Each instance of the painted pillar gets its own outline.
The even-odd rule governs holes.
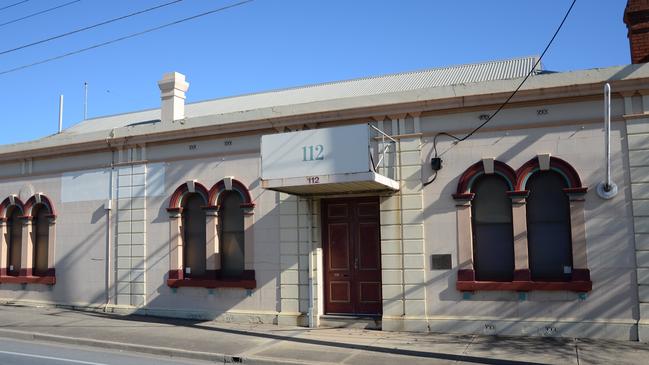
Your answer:
[[[527,236],[527,226],[526,199],[529,194],[528,190],[519,192],[510,192],[509,194],[512,201],[512,218],[514,245],[514,281],[531,281],[531,272],[529,266],[529,252]]]
[[[206,232],[206,274],[214,278],[214,273],[221,268],[220,251],[220,245],[218,237],[218,211],[214,209],[206,211],[206,225],[207,223]]]
[[[143,306],[146,301],[145,287],[146,227],[146,164],[133,164],[117,168],[117,182],[116,187],[117,191],[116,248],[116,274],[115,278],[116,292],[116,304],[121,305],[137,307]],[[127,154],[119,154],[127,157],[127,162],[137,160],[138,153],[142,153],[138,147],[129,149]]]
[[[381,197],[381,248],[383,311],[382,326],[383,330],[428,331],[426,309],[426,293],[425,288],[426,278],[424,246],[421,142],[419,114],[390,116],[393,131],[398,131],[396,151],[390,151],[391,155],[386,157],[394,162],[395,178],[400,184],[400,190],[396,194]]]
[[[8,247],[8,243],[7,222],[3,217],[0,221],[0,276],[7,276],[9,258]]]
[[[626,131],[628,143],[628,156],[630,171],[631,196],[634,225],[635,251],[636,258],[639,307],[638,336],[640,341],[645,342],[649,341],[649,157],[649,118],[647,114],[649,110],[649,101],[647,97],[649,93],[642,92],[642,110],[634,111],[632,98],[639,97],[633,94],[624,94]],[[624,199],[622,193],[613,199]]]
[[[300,300],[300,284],[305,281],[300,279],[300,253],[299,249],[300,241],[300,237],[298,225],[298,197],[283,193],[276,193],[278,204],[280,236],[280,310],[278,317],[278,325],[303,325],[303,311],[305,306]]]
[[[21,266],[19,274],[21,276],[32,276],[33,272],[33,259],[34,239],[33,234],[35,234],[32,229],[33,228],[31,216],[30,217],[22,218],[16,224],[22,224],[22,233],[21,237],[22,241],[21,246]]]

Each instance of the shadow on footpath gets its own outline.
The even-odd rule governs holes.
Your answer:
[[[376,353],[453,361],[481,364],[516,365],[541,365],[546,363],[511,360],[465,355],[381,347],[377,346],[345,343],[314,339],[300,338],[275,334],[199,325],[207,321],[201,321],[186,319],[167,318],[138,315],[118,315],[106,313],[69,310],[64,311],[102,318],[142,323],[150,323],[170,325],[220,333],[252,337],[305,344],[331,347],[341,349],[358,350]],[[547,349],[557,345],[564,346],[573,341],[569,339],[534,339],[534,341],[505,337],[493,336],[491,341],[487,341],[491,348],[496,347],[504,342],[519,349],[524,348],[526,352],[547,353]],[[458,343],[466,344],[474,336],[470,335],[457,335]],[[571,347],[571,356],[575,355],[575,349]],[[474,345],[485,345],[484,342]],[[305,331],[313,331],[313,329],[305,329]],[[1,327],[16,327],[14,326],[0,326]],[[58,324],[56,327],[65,327]]]

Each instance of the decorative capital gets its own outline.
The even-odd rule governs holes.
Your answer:
[[[570,201],[584,201],[588,188],[586,187],[578,187],[576,188],[567,188],[563,189],[564,193],[566,193]]]
[[[168,208],[166,209],[169,214],[169,218],[180,218],[182,214],[183,208],[181,207],[175,207],[173,208]]]

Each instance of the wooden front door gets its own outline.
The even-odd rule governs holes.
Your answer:
[[[378,315],[382,314],[380,236],[379,203],[377,196],[368,198],[351,198],[322,200],[322,207],[323,226],[322,230],[325,274],[325,313],[330,314],[355,314]]]

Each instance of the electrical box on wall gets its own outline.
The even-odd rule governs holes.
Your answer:
[[[450,270],[452,267],[452,255],[450,254],[434,254],[430,256],[432,261],[431,266],[432,270]]]

